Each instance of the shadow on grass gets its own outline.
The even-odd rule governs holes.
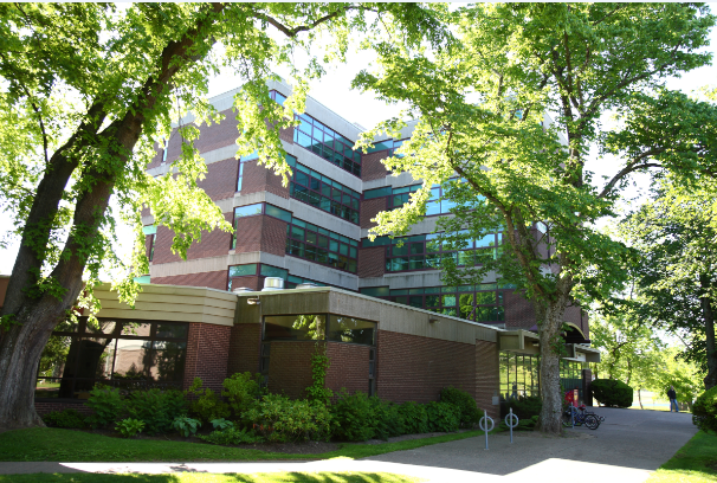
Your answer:
[[[37,482],[48,483],[409,483],[421,481],[413,478],[385,473],[336,473],[330,472],[312,473],[282,472],[245,475],[229,474],[186,473],[150,475],[142,474],[95,474],[91,473],[51,474],[0,475],[0,483],[33,483]]]

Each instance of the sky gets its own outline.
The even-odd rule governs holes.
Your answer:
[[[374,98],[371,93],[364,93],[350,88],[351,81],[357,73],[371,64],[373,56],[366,52],[352,52],[347,57],[347,63],[333,65],[322,78],[311,83],[310,95],[315,99],[349,121],[371,128],[381,121],[400,113],[401,106],[387,104]],[[714,53],[713,65],[694,70],[681,78],[676,78],[668,80],[668,87],[688,93],[708,85],[717,86],[717,27],[711,33],[711,45],[708,50]],[[635,184],[627,190],[622,209],[627,210],[643,201],[649,184],[647,175],[634,177]],[[240,80],[229,72],[222,72],[209,81],[209,97],[214,96],[238,87]],[[600,159],[595,155],[586,167],[596,173],[595,180],[600,183],[602,176],[615,172],[621,160],[611,157]],[[10,274],[18,249],[18,242],[14,242],[6,249],[0,249],[0,274]],[[123,244],[122,251],[127,253],[131,247],[132,237],[131,231],[125,227],[119,227],[119,235]],[[0,213],[0,226],[4,228],[11,226],[10,217],[5,213]],[[277,68],[278,75],[288,78],[287,72]]]

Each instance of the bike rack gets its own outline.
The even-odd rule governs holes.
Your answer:
[[[512,408],[510,408],[510,412],[505,418],[505,423],[510,429],[510,444],[513,444],[513,429],[518,426],[519,421],[519,417],[512,412]]]
[[[485,432],[485,450],[489,450],[488,433],[494,429],[495,423],[493,419],[489,416],[484,409],[484,416],[480,419],[479,424],[479,428]],[[489,424],[491,426],[488,428]]]

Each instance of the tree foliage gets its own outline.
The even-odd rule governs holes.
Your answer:
[[[200,241],[202,231],[232,230],[219,209],[198,185],[207,172],[206,164],[193,144],[201,124],[218,122],[222,116],[206,99],[209,78],[223,68],[233,71],[243,85],[234,99],[239,155],[257,151],[261,163],[284,177],[289,173],[278,131],[294,124],[293,110],[302,112],[309,79],[323,73],[322,61],[343,60],[351,31],[377,41],[415,46],[426,40],[438,45],[446,37],[437,20],[436,11],[416,4],[350,3],[142,3],[129,5],[97,4],[0,4],[0,184],[0,206],[12,215],[14,224],[11,234],[22,239],[3,307],[0,346],[0,427],[19,427],[42,423],[32,408],[33,387],[40,355],[52,329],[73,306],[98,308],[91,291],[103,266],[115,266],[126,278],[114,285],[122,301],[132,301],[138,287],[133,278],[148,272],[140,216],[143,204],[150,208],[156,221],[174,231],[172,250],[183,257],[191,244]],[[182,143],[181,155],[172,162],[167,175],[154,178],[144,171],[157,146],[171,134],[173,121],[182,120],[191,111],[193,122],[178,125]],[[295,89],[283,105],[271,101],[266,83],[277,65],[289,65]],[[137,239],[132,260],[121,260],[115,253],[115,217],[134,225]],[[293,66],[293,53],[308,49],[321,34],[329,43],[325,59],[311,57],[305,65]],[[113,196],[119,209],[113,210],[109,202]]]
[[[431,187],[447,183],[449,196],[457,205],[437,226],[449,247],[461,247],[467,239],[478,239],[497,230],[504,231],[505,247],[493,261],[481,256],[479,265],[458,268],[450,261],[443,267],[448,284],[476,283],[493,270],[524,291],[534,303],[540,328],[541,376],[544,404],[541,419],[544,431],[560,432],[559,355],[565,307],[574,300],[605,298],[626,280],[628,263],[634,254],[621,243],[597,231],[594,221],[610,215],[630,174],[654,168],[685,173],[708,172],[714,167],[715,152],[710,149],[717,111],[703,104],[699,115],[687,116],[673,131],[666,116],[651,119],[644,114],[665,109],[669,112],[693,112],[694,102],[664,89],[665,79],[708,63],[711,55],[700,52],[715,21],[705,7],[685,4],[582,4],[496,4],[469,6],[456,10],[452,18],[457,41],[440,52],[383,44],[376,46],[381,55],[379,69],[361,73],[354,85],[375,92],[381,99],[408,103],[406,115],[417,120],[411,139],[403,143],[396,156],[383,160],[388,170],[408,173],[425,183],[402,208],[378,214],[372,235],[401,235],[424,216]],[[622,163],[605,182],[597,182],[586,166],[591,146],[621,155]],[[399,116],[364,134],[364,147],[382,130],[395,138],[407,123]],[[602,117],[609,111],[617,114],[618,122],[606,125]],[[558,113],[553,124],[544,116],[546,112]],[[707,126],[709,132],[697,137],[689,137]]]
[[[713,249],[717,235],[716,184],[714,179],[703,176],[695,184],[683,184],[680,179],[666,178],[659,183],[654,191],[655,199],[641,207],[620,225],[620,233],[641,253],[640,262],[632,268],[637,295],[636,300],[627,302],[645,324],[651,327],[661,328],[681,338],[687,346],[685,357],[700,364],[706,375],[704,381],[706,389],[717,385],[717,358],[714,329],[717,306],[717,255]]]

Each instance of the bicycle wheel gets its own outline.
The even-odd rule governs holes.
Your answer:
[[[589,414],[585,416],[584,423],[588,428],[592,430],[596,430],[599,426],[601,422],[593,415]]]
[[[570,411],[564,411],[562,414],[562,423],[564,427],[572,427],[573,423],[571,419],[571,415]]]

